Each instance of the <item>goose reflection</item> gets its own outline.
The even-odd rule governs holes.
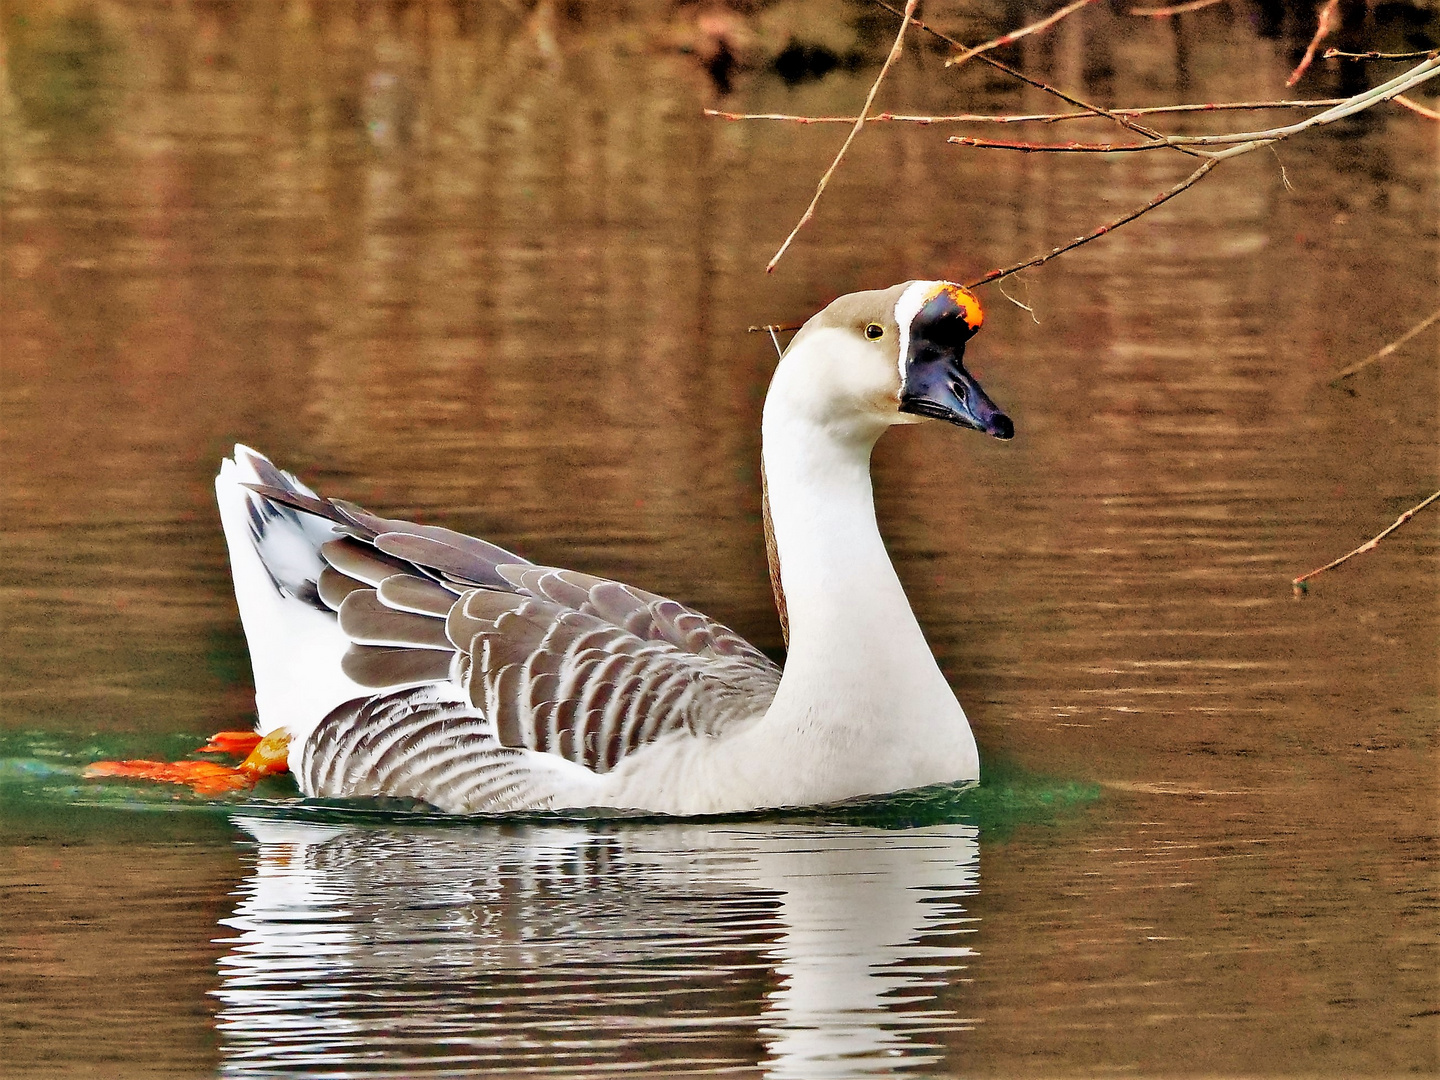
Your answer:
[[[943,1035],[972,1023],[940,1005],[935,996],[974,956],[961,935],[974,928],[960,901],[977,890],[977,830],[964,824],[897,830],[814,824],[518,824],[455,828],[349,826],[237,817],[258,848],[234,914],[221,922],[239,932],[221,963],[219,1027],[226,1075],[398,1076],[545,1073],[584,1076],[758,1071],[773,1078],[869,1076],[934,1065],[942,1056]]]

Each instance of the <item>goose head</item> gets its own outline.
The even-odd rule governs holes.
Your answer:
[[[770,393],[786,400],[789,408],[832,430],[872,441],[890,426],[937,419],[1005,439],[1014,437],[1013,422],[994,404],[962,362],[966,345],[984,321],[981,306],[973,292],[945,281],[911,281],[883,290],[859,292],[840,297],[810,319],[793,339],[776,372]]]

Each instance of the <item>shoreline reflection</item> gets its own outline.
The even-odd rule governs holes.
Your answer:
[[[221,923],[239,932],[220,962],[221,1075],[402,1076],[562,1071],[571,1076],[761,1071],[765,1076],[815,1078],[878,1075],[937,1064],[943,1055],[943,1033],[968,1029],[975,1023],[940,1007],[934,996],[976,955],[955,937],[975,929],[962,900],[978,891],[978,832],[973,826],[950,825],[904,830],[792,824],[495,825],[464,829],[335,826],[236,816],[234,820],[259,846],[233,915]]]

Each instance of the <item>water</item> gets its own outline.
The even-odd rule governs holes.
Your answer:
[[[842,137],[838,129],[706,121],[700,107],[838,114],[859,106],[874,66],[795,85],[743,72],[724,100],[659,17],[623,22],[604,4],[548,30],[492,6],[141,5],[15,4],[6,33],[0,521],[0,1052],[7,1076],[707,1072],[785,1075],[1397,1075],[1437,1071],[1436,515],[1424,516],[1292,601],[1288,579],[1352,548],[1435,488],[1436,346],[1428,336],[1335,391],[1326,376],[1389,341],[1436,307],[1435,129],[1399,109],[1234,162],[1145,220],[1007,285],[1039,322],[990,287],[972,366],[1018,427],[1006,446],[955,430],[898,430],[876,451],[881,523],[920,618],[977,731],[988,786],[843,814],[703,823],[544,821],[470,825],[291,805],[283,782],[231,803],[79,779],[94,757],[182,755],[208,732],[247,723],[247,674],[209,482],[221,454],[243,438],[332,495],[477,533],[535,559],[619,577],[707,610],[766,648],[779,648],[759,526],[758,415],[774,351],[746,325],[803,318],[837,293],[922,276],[966,280],[1072,237],[1169,187],[1189,166],[1158,157],[996,156],[946,145],[940,129],[869,129],[775,276],[761,274]],[[1100,12],[1026,48],[1025,62],[1056,82],[1116,103],[1275,97],[1294,57],[1220,10],[1193,16],[1194,36]],[[1044,101],[912,52],[880,102],[895,110],[1036,111]]]

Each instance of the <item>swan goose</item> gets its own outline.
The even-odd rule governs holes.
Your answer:
[[[306,796],[321,798],[407,797],[456,813],[604,807],[684,815],[808,805],[979,777],[973,734],[912,613],[877,529],[869,467],[872,447],[888,427],[935,418],[1009,440],[1014,428],[962,365],[965,345],[984,319],[974,294],[946,281],[914,281],[839,298],[804,324],[780,359],[763,406],[762,447],[766,536],[774,591],[789,649],[784,670],[726,627],[667,598],[586,574],[537,565],[492,544],[442,528],[380,518],[346,501],[324,499],[244,445],[222,464],[216,487],[256,689],[259,746],[210,791],[288,766]]]

